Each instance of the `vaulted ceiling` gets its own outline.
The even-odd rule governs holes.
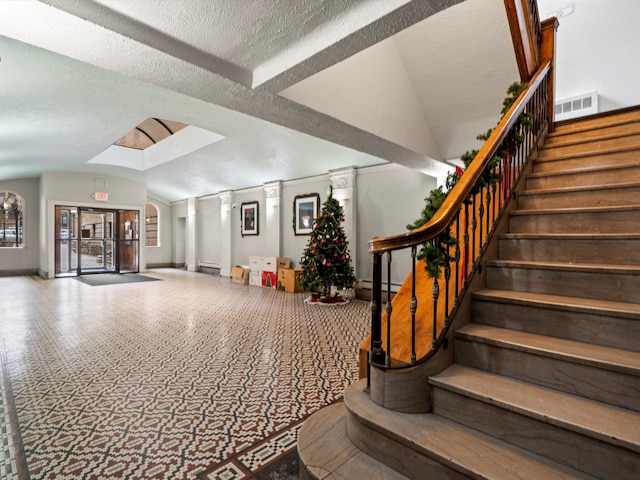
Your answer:
[[[477,146],[475,135],[496,124],[506,87],[519,78],[502,0],[220,0],[4,0],[0,2],[0,181],[37,176],[45,170],[74,171],[116,175],[143,180],[152,196],[169,201],[262,185],[272,181],[307,177],[342,168],[396,162],[424,174],[443,176],[449,166],[446,162]],[[150,117],[190,125],[169,138],[192,145],[192,149],[168,149],[161,161],[141,160],[134,166],[106,154],[113,144]],[[161,149],[162,142],[146,150]]]

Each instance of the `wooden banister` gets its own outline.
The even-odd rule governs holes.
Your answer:
[[[500,144],[505,138],[523,110],[540,85],[545,80],[551,66],[548,61],[535,75],[525,91],[518,98],[511,108],[498,124],[489,138],[481,148],[474,160],[453,188],[433,217],[422,227],[406,233],[385,237],[374,237],[368,243],[368,250],[371,254],[406,248],[424,243],[441,233],[449,226],[460,209],[463,201],[468,196]]]

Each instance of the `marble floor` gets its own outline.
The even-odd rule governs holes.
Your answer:
[[[358,345],[367,334],[370,315],[368,302],[355,300],[346,305],[331,307],[305,304],[306,295],[231,283],[230,279],[173,269],[157,269],[145,273],[162,281],[99,286],[89,286],[73,278],[45,280],[33,276],[0,278],[0,442],[0,478],[9,480],[42,479],[251,479],[249,471],[235,467],[228,461],[261,444],[259,462],[266,462],[282,448],[290,448],[300,419],[341,397],[346,386],[358,378]],[[267,449],[265,439],[275,439]]]

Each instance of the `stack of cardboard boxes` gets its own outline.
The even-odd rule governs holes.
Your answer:
[[[293,293],[302,291],[297,278],[301,273],[303,269],[295,268],[290,268],[290,259],[285,257],[276,257],[250,256],[250,265],[246,266],[234,266],[231,271],[232,282],[240,284],[260,286],[272,288],[278,288],[287,292]]]

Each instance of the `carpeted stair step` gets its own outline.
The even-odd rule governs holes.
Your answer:
[[[429,380],[433,387],[434,413],[465,425],[470,425],[487,434],[596,477],[623,480],[635,480],[640,474],[640,428],[631,428],[640,423],[640,416],[635,412],[602,404],[561,392],[532,385],[521,381],[458,365],[454,365]],[[532,476],[528,478],[547,478],[543,476]]]
[[[583,263],[606,263],[634,265],[640,265],[640,232],[636,234],[617,233],[589,234],[555,234],[511,233],[499,235],[499,258],[505,260],[516,260]]]
[[[507,329],[471,323],[456,332],[456,363],[550,388],[629,410],[640,412],[640,353]],[[635,419],[640,423],[640,415]],[[636,434],[640,435],[640,428]]]
[[[597,264],[557,262],[514,260],[493,260],[487,262],[487,288],[557,295],[571,296],[621,302],[640,303],[640,266],[630,265]]]
[[[526,179],[526,190],[534,190],[587,186],[591,185],[594,186],[606,184],[625,183],[636,183],[640,182],[640,161],[636,160],[630,160],[623,163],[613,165],[594,165],[576,170],[572,169],[530,174]]]
[[[522,209],[538,209],[553,208],[561,205],[565,208],[587,207],[618,206],[628,204],[640,204],[640,182],[635,183],[622,183],[587,186],[578,186],[524,191],[518,194],[518,207]]]
[[[640,204],[635,205],[631,204],[622,206],[593,207],[520,210],[512,212],[509,217],[509,233],[534,233],[543,234],[550,233],[587,234],[616,233],[638,233],[640,222]]]
[[[593,478],[574,470],[434,414],[414,414],[392,411],[376,405],[364,391],[365,380],[348,387],[345,393],[345,404],[347,411],[347,431],[352,442],[371,457],[382,458],[395,470],[412,479],[421,480],[426,478],[441,479],[463,479],[474,478],[514,480]],[[329,478],[383,478],[379,477],[354,476]]]
[[[515,330],[542,335],[640,352],[640,344],[637,340],[640,336],[640,304],[619,302],[506,290],[485,289],[473,293],[473,319],[474,323]]]

